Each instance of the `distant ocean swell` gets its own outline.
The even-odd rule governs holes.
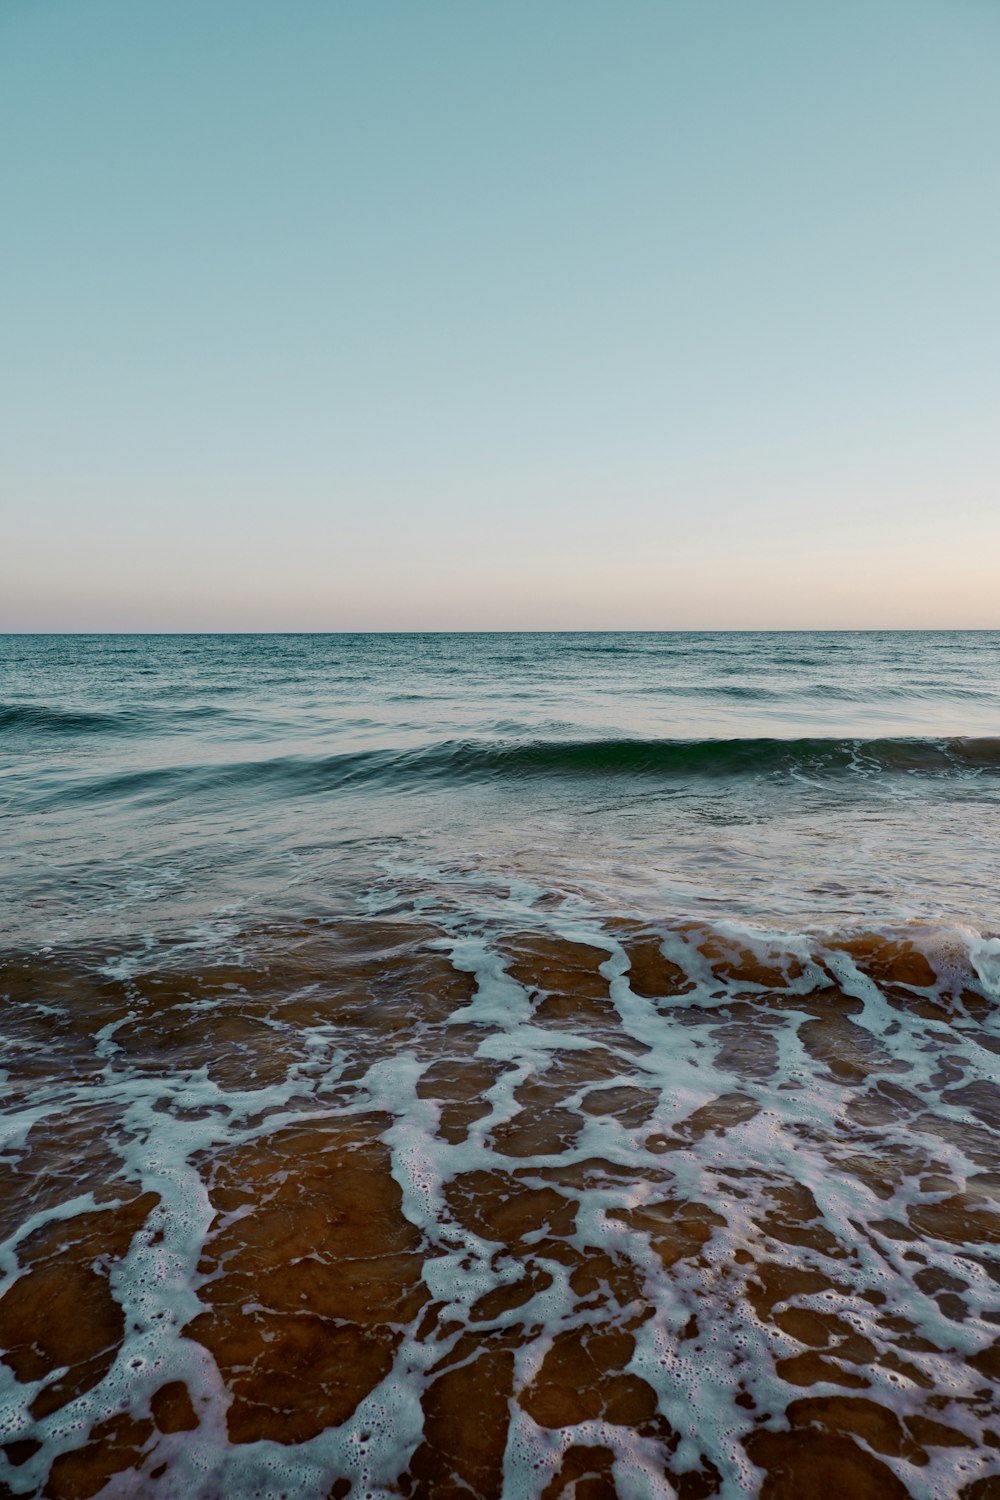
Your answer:
[[[637,683],[633,681],[606,689],[618,697],[663,699],[694,707],[733,704],[756,706],[772,714],[811,701],[832,707],[858,705],[878,706],[893,701],[910,704],[926,702],[975,703],[985,710],[1000,709],[1000,692],[929,680],[854,686],[839,682],[783,683],[779,686],[739,682],[704,683],[676,682]],[[36,701],[0,701],[0,733],[79,736],[89,734],[133,735],[154,729],[160,731],[180,730],[209,719],[240,723],[245,716],[219,703],[194,703],[182,707],[170,702],[172,691],[164,687],[158,704],[133,704],[111,708],[78,708]],[[450,699],[451,691],[442,691],[425,686],[419,690],[390,692],[390,701],[428,703]],[[339,672],[338,685],[363,687],[364,675]],[[295,677],[267,679],[268,690],[296,687]],[[237,684],[212,683],[213,696],[239,691]],[[502,695],[514,699],[536,696],[534,690],[527,694],[508,690]]]
[[[40,703],[29,702],[0,704],[0,732],[7,733],[77,736],[91,734],[135,734],[159,727],[182,727],[187,721],[197,721],[225,716],[225,711],[213,705],[199,705],[183,709],[172,707],[151,707],[108,710],[84,709],[78,710]]]

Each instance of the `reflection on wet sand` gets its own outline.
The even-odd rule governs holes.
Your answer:
[[[5,1237],[0,1302],[2,1493],[70,1500],[95,1495],[483,1496],[682,1496],[994,1497],[1000,1493],[1000,1098],[996,998],[971,957],[876,934],[820,943],[758,941],[688,922],[662,932],[623,917],[563,929],[556,906],[534,928],[456,937],[430,920],[368,920],[244,934],[225,965],[165,948],[142,957],[76,952],[8,958],[0,971],[7,1072],[0,1229]]]

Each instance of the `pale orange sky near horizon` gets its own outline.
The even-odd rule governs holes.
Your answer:
[[[493,10],[434,0],[417,12],[386,0],[351,9],[305,0],[294,16],[262,1],[54,3],[0,13],[0,167],[5,185],[1,467],[5,544],[0,554],[0,630],[1000,628],[1000,194],[998,178],[1000,9],[927,0],[850,0],[828,11],[783,0],[512,4]]]

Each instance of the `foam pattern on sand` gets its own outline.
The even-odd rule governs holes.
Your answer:
[[[1000,941],[969,933],[922,931],[812,935],[613,915],[527,885],[472,889],[459,878],[399,881],[354,919],[241,933],[222,953],[189,944],[7,956],[0,971],[6,1043],[0,1205],[0,1482],[11,1495],[212,1497],[568,1496],[793,1497],[826,1489],[833,1496],[988,1499],[1000,1484]]]

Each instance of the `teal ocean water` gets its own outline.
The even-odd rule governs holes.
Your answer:
[[[0,637],[0,1494],[70,1500],[511,1496],[522,1500],[810,1496],[821,1481],[836,1496],[993,1500],[1000,1475],[1000,632]]]
[[[400,865],[429,878],[460,867],[591,889],[601,899],[650,901],[673,913],[705,909],[754,918],[853,924],[891,920],[991,922],[1000,790],[1000,634],[983,633],[18,637],[0,639],[0,720],[8,941],[57,940],[76,934],[173,930],[241,911],[331,911]]]

